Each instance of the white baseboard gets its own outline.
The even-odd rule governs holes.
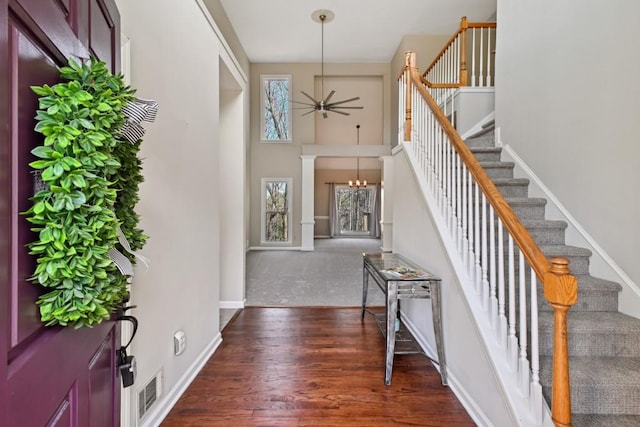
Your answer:
[[[549,218],[563,220],[567,222],[566,238],[567,244],[588,248],[592,253],[590,260],[590,273],[595,276],[620,283],[627,291],[623,297],[619,298],[619,310],[624,313],[636,317],[640,317],[638,309],[640,305],[640,288],[606,252],[585,229],[542,181],[513,149],[509,144],[503,144],[500,138],[499,129],[496,128],[497,144],[502,147],[505,155],[505,160],[513,161],[516,166],[515,174],[519,173],[530,180],[529,193],[531,197],[541,197],[547,199],[546,213]]]
[[[248,249],[256,251],[261,250],[282,250],[297,251],[301,251],[303,247],[281,246],[283,247],[277,246],[253,246]]]
[[[483,427],[492,427],[493,425],[486,415],[467,391],[463,385],[455,376],[450,369],[447,369],[448,386],[453,392],[476,424]],[[431,359],[438,360],[436,351],[418,329],[408,316],[402,314],[402,320],[422,349]],[[434,363],[434,367],[440,372],[440,366]]]
[[[243,309],[245,306],[246,300],[241,300],[243,301],[220,301],[219,304],[220,309]]]
[[[167,392],[164,396],[146,416],[139,427],[157,427],[164,419],[175,405],[179,399],[201,370],[222,342],[222,335],[218,333],[177,382],[172,389]]]

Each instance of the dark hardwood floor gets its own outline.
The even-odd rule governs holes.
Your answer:
[[[361,323],[359,308],[246,308],[239,313],[222,332],[223,343],[177,403],[163,423],[162,427],[181,426],[387,426],[401,425],[424,426],[474,426],[473,422],[450,389],[441,385],[439,374],[428,359],[420,355],[396,355],[391,387],[384,387],[384,342],[372,316],[367,315]]]

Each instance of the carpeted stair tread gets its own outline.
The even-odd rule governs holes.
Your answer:
[[[570,357],[570,370],[572,413],[577,414],[615,414],[640,415],[640,407],[637,403],[640,399],[640,358],[633,357]],[[552,368],[552,357],[540,357],[540,376],[543,392],[548,398],[550,391]]]
[[[610,415],[588,414],[574,414],[572,417],[572,424],[576,427],[636,427],[640,426],[640,416],[628,415]]]
[[[538,245],[544,254],[550,257],[555,256],[581,256],[588,257],[592,255],[591,251],[585,248],[573,246],[565,245]]]
[[[538,220],[522,219],[521,222],[527,229],[532,228],[557,228],[566,229],[568,225],[566,221],[558,220],[544,220],[546,219]]]
[[[640,353],[640,320],[636,318],[617,312],[596,312],[574,311],[570,310],[567,318],[569,356],[624,357],[637,357]],[[553,351],[553,338],[554,316],[552,312],[542,311],[539,314],[540,354],[551,356]]]
[[[570,313],[580,311],[589,311],[594,312],[609,311],[618,312],[618,293],[622,290],[622,286],[618,283],[591,276],[587,274],[576,275],[578,282],[578,300],[574,306],[570,309]],[[540,311],[552,311],[552,307],[548,303],[539,304]],[[544,302],[542,286],[538,286],[538,300]]]

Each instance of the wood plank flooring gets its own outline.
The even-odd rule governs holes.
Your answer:
[[[420,355],[396,355],[391,387],[384,387],[384,342],[373,317],[368,314],[361,323],[359,308],[256,308],[243,309],[224,329],[222,344],[162,423],[162,427],[185,426],[371,426],[379,427],[401,425],[424,426],[471,426],[475,425],[450,389],[441,385],[439,374],[428,359]]]

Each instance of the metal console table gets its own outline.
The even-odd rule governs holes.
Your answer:
[[[362,319],[367,311],[366,305],[369,280],[371,276],[386,296],[386,309],[384,314],[373,314],[386,340],[385,377],[385,385],[390,385],[394,358],[394,354],[401,354],[420,353],[439,365],[442,384],[447,386],[447,376],[442,334],[441,304],[440,291],[441,279],[410,262],[398,254],[390,253],[363,253],[363,282]],[[434,329],[438,357],[438,361],[431,359],[421,348],[407,329],[400,323],[400,328],[396,331],[396,320],[399,316],[398,309],[400,299],[426,299],[431,299]]]

